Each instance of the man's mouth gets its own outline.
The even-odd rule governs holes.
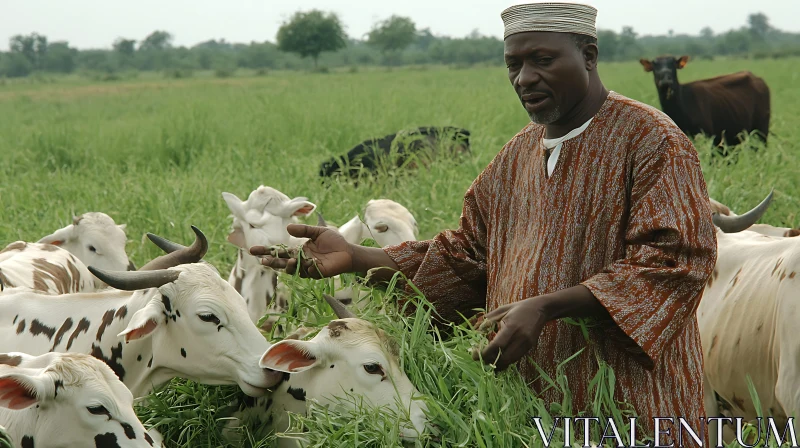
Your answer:
[[[525,108],[530,112],[536,109],[538,109],[550,98],[549,95],[542,93],[532,93],[530,94],[524,94],[521,98],[523,101]]]

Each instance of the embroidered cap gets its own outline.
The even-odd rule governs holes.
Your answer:
[[[569,3],[544,2],[515,5],[504,10],[501,15],[505,27],[504,39],[513,34],[517,33],[535,31],[573,33],[588,35],[597,38],[596,25],[597,8],[583,4]]]

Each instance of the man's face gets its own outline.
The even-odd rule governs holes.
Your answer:
[[[569,34],[549,32],[526,32],[510,35],[505,41],[505,60],[508,67],[509,78],[524,107],[533,122],[544,125],[556,123],[588,94],[589,74],[587,70],[587,62],[582,53],[576,46]]]

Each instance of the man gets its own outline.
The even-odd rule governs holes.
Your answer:
[[[495,338],[480,352],[484,362],[495,363],[498,371],[517,361],[519,369],[546,402],[562,401],[557,391],[542,383],[532,361],[553,377],[557,365],[588,345],[580,329],[559,319],[594,317],[601,325],[590,328],[588,349],[565,366],[575,411],[587,410],[592,399],[586,387],[597,371],[596,352],[614,369],[617,381],[615,399],[631,403],[647,431],[653,431],[655,417],[671,417],[676,422],[659,442],[677,444],[678,418],[685,418],[696,432],[705,431],[699,420],[703,415],[702,355],[695,311],[716,259],[716,242],[706,187],[695,148],[675,124],[659,110],[607,90],[597,75],[596,10],[586,5],[545,3],[513,6],[502,13],[505,26],[504,46],[509,78],[532,122],[513,137],[466,191],[459,229],[443,231],[430,240],[410,242],[382,249],[348,245],[334,230],[292,224],[288,229],[294,236],[312,238],[303,248],[312,261],[301,262],[300,276],[317,278],[380,267],[383,279],[400,269],[426,296],[442,316],[457,322],[473,308],[486,308],[485,320],[499,323]],[[294,273],[298,266],[296,258],[264,256],[262,264]],[[253,255],[267,255],[266,248],[253,247]],[[683,430],[682,443],[692,445],[693,439]]]

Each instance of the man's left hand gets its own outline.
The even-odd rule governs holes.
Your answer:
[[[547,298],[543,296],[529,298],[515,303],[502,306],[484,315],[481,329],[497,324],[499,329],[490,343],[480,353],[484,363],[494,363],[497,371],[503,371],[510,365],[516,362],[528,353],[530,349],[536,346],[543,327],[551,319],[546,310]],[[473,350],[473,359],[478,360],[478,352]]]

